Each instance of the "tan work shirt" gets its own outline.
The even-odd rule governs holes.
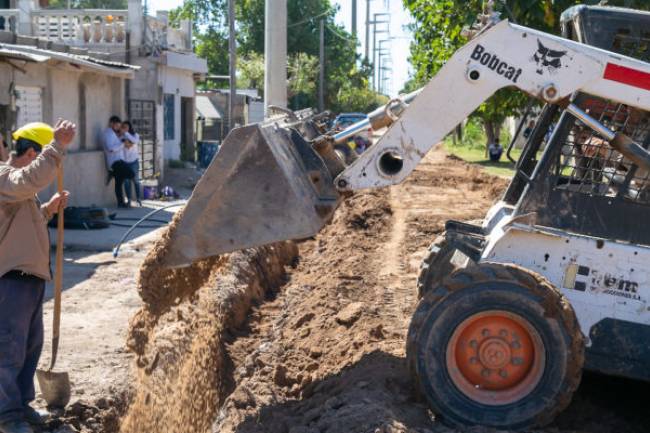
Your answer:
[[[56,178],[58,166],[62,161],[64,152],[56,142],[45,147],[39,156],[29,165],[20,169],[14,168],[4,162],[0,162],[0,277],[11,270],[18,270],[47,280],[51,280],[50,264],[50,246],[47,222],[50,217],[37,201],[36,193],[48,186]]]

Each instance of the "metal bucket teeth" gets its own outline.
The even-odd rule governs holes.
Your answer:
[[[340,197],[334,186],[332,177],[319,156],[298,132],[273,125],[256,124],[236,129],[231,132],[194,190],[183,212],[182,216],[170,233],[170,242],[164,262],[170,267],[185,266],[198,259],[284,240],[312,237],[328,222],[339,203]]]

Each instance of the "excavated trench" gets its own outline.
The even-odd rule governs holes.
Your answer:
[[[296,244],[288,242],[205,260],[181,270],[164,270],[158,265],[165,252],[166,236],[151,251],[140,270],[139,289],[145,306],[132,318],[128,345],[136,357],[136,375],[132,393],[112,397],[105,410],[76,406],[78,430],[107,433],[154,433],[261,432],[282,433],[399,432],[404,433],[453,432],[440,423],[422,402],[415,397],[404,359],[404,338],[416,300],[415,279],[424,250],[449,219],[480,219],[507,183],[438,152],[426,160],[404,185],[388,190],[357,194],[344,202],[332,222],[316,238]],[[649,432],[650,420],[640,398],[649,390],[646,384],[587,375],[572,404],[545,433]]]

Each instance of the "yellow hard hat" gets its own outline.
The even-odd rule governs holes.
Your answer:
[[[21,138],[30,140],[38,144],[42,147],[48,145],[53,141],[54,135],[54,130],[50,125],[40,122],[33,122],[25,125],[13,132],[12,136],[15,141]]]

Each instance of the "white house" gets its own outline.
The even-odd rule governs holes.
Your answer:
[[[30,45],[0,43],[0,130],[6,138],[16,125],[39,121],[55,124],[57,118],[66,118],[77,123],[78,131],[65,162],[65,185],[72,191],[71,205],[107,204],[114,201],[111,187],[106,184],[106,169],[104,155],[99,139],[102,129],[106,127],[106,120],[113,114],[124,115],[124,84],[134,76],[136,68],[129,65],[105,61],[91,57],[45,49]],[[1,33],[0,41],[10,39],[11,34]],[[34,39],[19,42],[36,42]]]
[[[141,0],[128,0],[128,10],[41,9],[38,3],[32,0],[0,0],[0,41],[69,54],[79,61],[85,56],[108,70],[103,74],[111,78],[93,78],[93,81],[103,81],[103,85],[86,85],[87,74],[77,80],[76,74],[66,74],[53,80],[47,78],[57,72],[43,75],[44,79],[38,82],[33,81],[23,93],[18,89],[16,100],[25,101],[42,98],[43,120],[48,121],[47,96],[65,88],[66,101],[71,115],[76,111],[85,110],[88,125],[84,134],[94,134],[96,129],[104,127],[112,113],[131,120],[142,139],[142,177],[147,178],[164,176],[165,160],[185,158],[193,159],[195,146],[195,82],[207,72],[207,62],[194,54],[190,21],[182,21],[178,29],[168,24],[167,13],[160,13],[155,17],[145,16]],[[61,60],[51,57],[46,66],[30,59],[29,74],[35,68],[46,70]],[[0,122],[4,122],[5,132],[24,120],[8,116],[3,119],[0,112]],[[79,152],[98,148],[99,143],[90,143],[91,136],[85,136],[80,145]],[[110,204],[106,198],[86,199],[78,204]],[[0,89],[13,83],[11,75],[1,74]],[[129,71],[118,79],[113,73],[112,69]],[[105,169],[97,171],[95,175],[104,182],[106,173]],[[24,75],[16,69],[9,67],[13,74]],[[87,101],[83,108],[77,98]]]

